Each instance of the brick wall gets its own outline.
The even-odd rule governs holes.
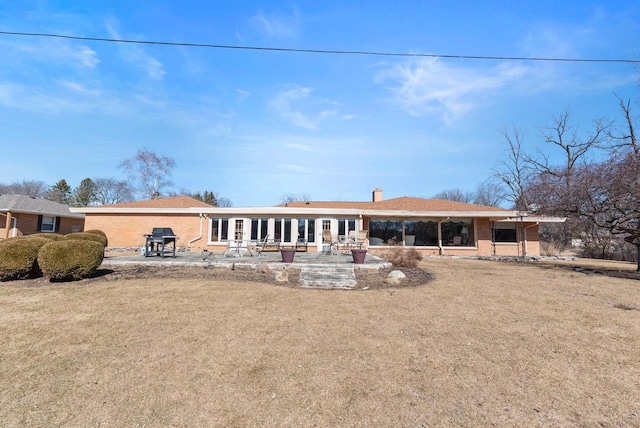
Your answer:
[[[17,232],[16,236],[23,236],[41,232],[38,229],[38,219],[39,215],[35,214],[13,213],[11,217],[17,219]],[[84,230],[84,219],[70,218],[60,217],[59,232],[61,234],[66,234],[74,232],[80,232]],[[0,232],[0,237],[5,237],[7,232],[5,228],[6,218],[1,216],[2,222]],[[13,232],[12,227],[15,221],[11,219],[11,227],[9,231],[9,237],[11,237]]]
[[[98,229],[103,231],[107,235],[109,247],[143,247],[145,242],[144,234],[151,234],[154,227],[170,227],[179,238],[177,242],[177,248],[186,248],[190,240],[194,239],[200,235],[200,218],[198,214],[178,214],[174,215],[168,214],[158,214],[154,215],[144,214],[104,214],[87,214],[85,221],[85,230]],[[207,241],[208,225],[207,219],[202,218],[202,238],[194,243],[191,249],[203,249]]]

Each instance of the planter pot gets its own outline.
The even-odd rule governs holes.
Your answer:
[[[352,249],[351,251],[352,253],[353,263],[358,264],[363,264],[366,256],[367,250],[361,249]]]
[[[295,252],[296,252],[294,248],[282,248],[280,250],[282,258],[282,262],[285,263],[293,263]]]

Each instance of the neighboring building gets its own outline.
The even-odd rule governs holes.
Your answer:
[[[43,232],[67,234],[84,230],[84,214],[78,213],[72,213],[66,205],[44,199],[21,195],[0,195],[0,239]]]
[[[151,233],[153,227],[171,227],[179,237],[178,246],[198,249],[223,250],[230,240],[258,240],[267,236],[286,245],[294,245],[298,239],[306,240],[308,251],[323,251],[323,231],[328,230],[331,236],[348,235],[353,231],[368,230],[368,249],[373,253],[399,246],[415,248],[425,255],[497,255],[513,256],[541,254],[537,226],[542,222],[560,222],[564,219],[538,217],[527,213],[486,206],[444,200],[406,197],[383,200],[382,190],[376,188],[371,202],[296,202],[273,207],[233,208],[213,207],[188,197],[177,197],[97,207],[72,208],[72,212],[85,213],[87,229],[101,229],[107,234],[111,247],[140,247],[144,245],[144,234]]]

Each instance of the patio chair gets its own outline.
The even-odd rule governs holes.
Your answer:
[[[357,236],[356,241],[356,245],[360,248],[366,248],[367,246],[368,230],[359,230]]]
[[[268,234],[261,240],[255,241],[255,249],[257,253],[257,256],[261,256],[264,250],[268,243],[268,239],[269,235]]]

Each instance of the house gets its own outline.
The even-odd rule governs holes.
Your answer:
[[[293,245],[300,239],[304,240],[308,251],[323,252],[323,235],[344,236],[364,230],[368,231],[368,250],[373,253],[400,246],[415,248],[425,255],[497,255],[512,256],[540,254],[538,228],[540,223],[564,221],[563,219],[540,217],[530,213],[446,200],[403,197],[384,200],[382,189],[376,189],[370,202],[295,202],[272,207],[218,208],[184,196],[96,207],[71,208],[73,212],[86,214],[86,228],[104,230],[112,247],[143,247],[145,234],[150,233],[153,227],[171,227],[180,238],[177,246],[198,250],[206,247],[212,251],[225,249],[229,240],[259,240],[267,236],[285,245]]]
[[[65,234],[83,231],[85,215],[81,213],[72,213],[66,205],[44,199],[21,195],[4,194],[0,196],[0,239],[43,232],[58,233]]]

